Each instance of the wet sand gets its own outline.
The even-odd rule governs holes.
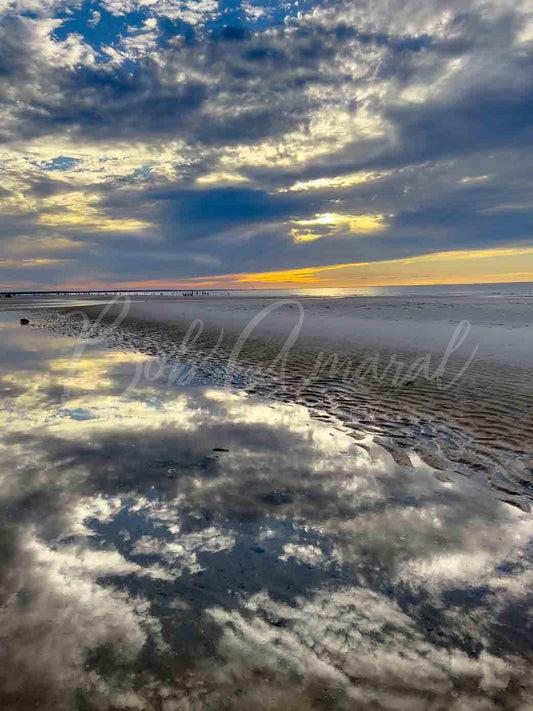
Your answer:
[[[0,633],[4,654],[0,672],[0,707],[13,711],[38,707],[46,711],[106,711],[144,709],[148,711],[368,711],[468,711],[472,709],[522,711],[533,704],[531,629],[531,561],[533,526],[530,514],[500,501],[481,479],[429,465],[410,447],[403,462],[374,420],[358,425],[323,407],[276,401],[235,388],[215,384],[220,368],[179,371],[183,377],[169,384],[173,366],[170,360],[154,378],[154,356],[140,351],[152,337],[164,344],[167,331],[126,324],[99,343],[93,338],[79,345],[73,338],[19,325],[20,312],[0,313],[0,443],[4,464],[0,485]],[[322,386],[336,403],[340,395],[331,383]],[[57,330],[73,327],[50,315]],[[432,433],[412,430],[413,442]]]
[[[491,487],[500,498],[528,510],[533,493],[533,390],[531,372],[533,298],[513,296],[487,297],[383,297],[278,299],[252,296],[228,299],[214,298],[133,297],[125,316],[122,302],[107,310],[105,323],[95,323],[104,306],[78,300],[75,310],[86,313],[93,322],[89,335],[103,340],[113,347],[129,348],[170,361],[188,362],[198,369],[207,358],[209,375],[218,368],[218,378],[227,379],[229,363],[236,372],[236,383],[248,391],[307,406],[321,419],[339,420],[351,427],[373,433],[401,464],[409,464],[414,454],[442,472],[455,472]],[[59,333],[78,334],[80,326],[68,308],[39,317]],[[194,320],[202,322],[192,333],[185,337]],[[294,334],[285,361],[280,356]],[[460,322],[470,323],[457,333]],[[435,377],[440,366],[443,370],[440,378]]]

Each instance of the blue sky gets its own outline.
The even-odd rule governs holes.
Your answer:
[[[362,2],[114,0],[70,2],[51,0],[0,2],[0,289],[67,286],[265,286],[330,285],[532,280],[533,10],[529,2],[415,0]]]

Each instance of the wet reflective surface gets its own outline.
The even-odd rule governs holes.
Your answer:
[[[401,467],[370,436],[314,420],[305,407],[270,402],[203,384],[169,388],[145,377],[123,397],[145,356],[87,346],[72,366],[73,342],[19,326],[16,312],[0,314],[1,471],[0,476],[0,649],[0,708],[85,710],[322,709],[529,709],[533,705],[531,595],[532,516],[493,498],[488,491],[454,473],[436,472],[412,455],[413,467]]]

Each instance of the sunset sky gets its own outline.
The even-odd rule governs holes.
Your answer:
[[[79,0],[0,0],[0,290],[82,287],[167,288],[186,286],[215,288],[316,287],[520,281],[533,281],[533,4],[528,0],[375,0],[323,2],[307,0]]]

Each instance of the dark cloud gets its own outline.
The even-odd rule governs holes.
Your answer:
[[[252,271],[412,255],[453,246],[458,249],[521,243],[530,239],[530,220],[527,208],[527,175],[531,165],[531,82],[533,59],[526,14],[493,4],[480,6],[477,2],[394,6],[379,3],[365,8],[346,3],[301,7],[299,16],[292,4],[252,10],[244,6],[220,15],[207,2],[185,7],[175,16],[163,0],[140,11],[127,1],[101,5],[101,22],[89,24],[86,10],[41,7],[32,16],[12,10],[0,18],[0,98],[5,119],[0,130],[4,175],[2,196],[3,236],[65,234],[88,246],[86,267],[123,278],[126,266],[130,274],[153,279],[172,271],[176,276],[234,271],[236,253],[242,267]],[[294,222],[325,213],[386,215],[388,228],[378,234],[350,237],[342,228],[326,239],[296,244],[290,235]],[[41,214],[61,214],[66,207],[73,214],[78,192],[81,210],[98,210],[99,228],[85,220],[48,223]],[[114,232],[110,221],[130,218],[151,226]],[[349,179],[357,170],[381,173],[365,182]],[[51,264],[34,279],[48,280],[56,267]],[[322,183],[290,191],[295,185],[320,179]]]

